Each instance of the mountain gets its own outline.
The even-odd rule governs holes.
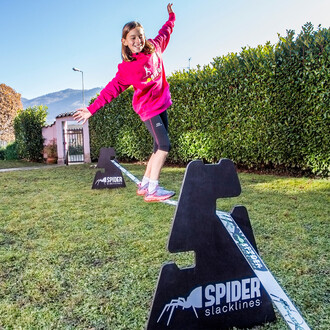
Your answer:
[[[21,97],[22,104],[24,109],[35,106],[43,105],[48,107],[47,124],[52,124],[55,120],[56,116],[62,113],[71,112],[82,106],[82,90],[66,89],[60,91],[44,95],[30,100]],[[100,87],[91,89],[84,91],[85,97],[85,105],[87,106],[92,98],[103,89]]]

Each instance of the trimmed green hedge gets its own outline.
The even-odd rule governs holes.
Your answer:
[[[254,48],[243,48],[241,52],[215,58],[212,64],[185,72],[175,72],[169,79],[173,104],[169,110],[170,136],[172,147],[168,160],[172,162],[186,162],[198,158],[213,162],[225,157],[239,164],[253,168],[268,167],[283,167],[309,171],[321,175],[329,175],[330,167],[329,136],[330,50],[330,29],[320,27],[315,31],[312,24],[307,23],[295,40],[294,32],[289,30],[286,37],[279,36],[279,42],[275,45],[268,44]],[[152,141],[144,125],[133,111],[131,105],[133,90],[130,88],[93,117],[90,122],[92,157],[97,159],[101,146],[113,146],[119,158],[145,160],[152,150]]]

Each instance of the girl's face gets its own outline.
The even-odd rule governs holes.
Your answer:
[[[124,46],[128,46],[132,53],[140,53],[143,49],[145,45],[145,38],[144,31],[142,27],[136,27],[129,32],[126,37],[126,38],[121,39]]]

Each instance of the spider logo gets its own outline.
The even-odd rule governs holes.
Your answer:
[[[158,324],[165,312],[171,311],[170,312],[167,322],[167,326],[168,326],[172,317],[174,310],[178,307],[182,307],[182,310],[190,308],[192,308],[195,314],[196,318],[198,318],[198,315],[196,311],[196,308],[202,308],[202,287],[200,286],[191,291],[191,292],[187,298],[187,299],[180,297],[176,299],[172,299],[171,302],[165,305],[157,321]]]

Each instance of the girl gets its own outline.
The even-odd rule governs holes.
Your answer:
[[[162,58],[162,54],[167,47],[174,25],[175,19],[175,15],[172,9],[173,4],[168,4],[167,8],[169,16],[168,20],[159,32],[158,36],[154,39],[146,39],[143,27],[139,22],[130,22],[125,25],[122,32],[122,57],[123,61],[118,67],[118,71],[114,79],[102,90],[100,94],[92,104],[86,108],[78,108],[74,115],[74,119],[84,123],[103,106],[111,101],[130,86],[133,85],[134,91],[132,104],[134,110],[145,124],[154,140],[154,147],[153,152],[148,162],[146,170],[142,181],[138,187],[137,194],[143,196],[146,202],[165,200],[173,196],[175,192],[166,190],[158,185],[160,173],[170,149],[170,143],[168,135],[168,130],[167,109],[172,103],[169,89],[169,85],[166,79]]]

